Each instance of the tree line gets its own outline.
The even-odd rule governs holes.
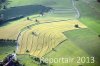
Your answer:
[[[0,42],[5,42],[10,41],[15,42],[17,40],[5,39],[0,39]]]

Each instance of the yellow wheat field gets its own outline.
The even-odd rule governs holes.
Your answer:
[[[15,22],[13,22],[8,25],[1,27],[0,28],[0,39],[7,39],[16,40],[17,37],[19,32],[20,32],[20,30],[26,26],[27,26],[34,23],[34,22],[29,20],[23,19],[21,20],[19,20]]]
[[[41,19],[43,18],[41,17],[37,17],[41,15],[33,15],[35,16],[30,16],[30,20],[27,20],[27,18],[23,18],[23,19],[12,22],[11,21],[8,25],[1,27],[0,28],[0,39],[7,39],[16,40],[19,32],[22,30],[20,29],[24,29],[23,28],[32,24],[36,24],[37,22],[34,20],[38,19],[40,23],[50,22],[52,21],[48,21],[48,18]],[[54,20],[53,18],[52,20]]]
[[[67,21],[54,22],[50,23],[45,23],[34,26],[33,26],[29,29],[26,30],[22,32],[20,37],[19,38],[18,43],[19,41],[19,47],[17,53],[20,54],[29,54],[37,57],[41,57],[48,53],[50,51],[54,49],[52,48],[55,48],[58,44],[68,38],[64,36],[63,32],[71,30],[79,29],[79,28],[75,28],[74,25],[77,24],[81,27],[80,28],[87,28],[86,26],[81,23],[77,20],[69,20]]]

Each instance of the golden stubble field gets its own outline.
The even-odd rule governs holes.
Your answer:
[[[0,39],[5,39],[16,40],[17,37],[19,32],[20,32],[21,29],[28,25],[32,24],[32,21],[28,21],[25,19],[21,19],[23,20],[19,20],[11,23],[6,26],[0,27]]]
[[[19,42],[19,47],[17,51],[18,54],[29,54],[37,57],[41,57],[43,56],[52,50],[62,42],[68,38],[64,36],[63,32],[71,30],[79,29],[83,28],[87,28],[87,27],[77,20],[69,20],[67,21],[54,22],[48,23],[44,23],[33,26],[30,28],[22,32],[20,38],[19,36],[18,44]],[[80,28],[76,28],[75,25],[76,24],[78,24]]]

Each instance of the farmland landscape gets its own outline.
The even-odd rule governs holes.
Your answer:
[[[100,44],[100,3],[95,0],[3,0],[7,2],[0,5],[1,8],[0,11],[0,62],[8,56],[6,55],[12,54],[15,50],[16,58],[17,56],[17,61],[23,65],[20,66],[100,66],[100,51],[99,53]],[[67,58],[66,63],[62,62],[61,59],[62,58]],[[48,59],[49,59],[51,58],[56,61],[51,63]],[[57,62],[57,58],[58,59],[60,59],[60,62]],[[71,59],[70,61],[70,57],[72,59],[73,57],[73,62]],[[45,59],[40,59],[43,58]],[[7,63],[8,64],[11,62]]]

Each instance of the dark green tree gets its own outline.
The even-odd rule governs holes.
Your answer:
[[[8,4],[11,2],[7,0],[0,0],[0,10],[1,8],[6,9]]]
[[[97,2],[100,2],[100,0],[97,0]]]

